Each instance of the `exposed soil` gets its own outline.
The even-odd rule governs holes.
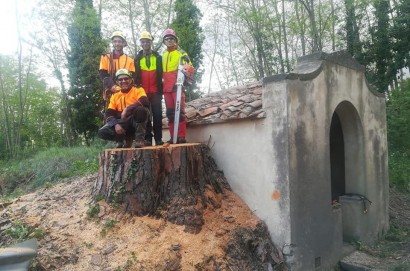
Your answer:
[[[173,224],[163,219],[150,217],[133,217],[109,206],[103,201],[98,202],[99,211],[93,219],[86,214],[95,206],[91,199],[91,191],[96,175],[70,181],[17,198],[10,205],[4,204],[0,209],[0,245],[4,246],[17,242],[6,234],[7,230],[15,227],[17,220],[22,225],[28,225],[37,232],[46,233],[39,240],[39,248],[36,260],[37,270],[151,270],[282,270],[283,256],[274,246],[270,240],[266,227],[235,194],[227,190],[219,208],[207,208],[204,212],[204,225],[199,233],[195,234],[185,232],[184,227]]]
[[[282,253],[271,243],[266,227],[249,209],[238,196],[227,189],[219,208],[207,208],[204,212],[204,225],[199,233],[194,234],[184,231],[184,226],[178,226],[163,219],[146,216],[134,217],[113,208],[101,200],[98,204],[100,209],[93,219],[86,214],[96,205],[92,202],[91,191],[96,175],[72,180],[17,198],[13,202],[0,204],[0,247],[19,242],[6,234],[7,229],[17,228],[16,224],[29,226],[34,235],[38,237],[39,243],[38,255],[35,261],[36,270],[102,270],[106,271],[135,270],[254,270],[285,270]],[[373,246],[363,246],[352,255],[351,262],[366,269],[359,270],[410,270],[410,196],[391,190],[390,197],[390,224],[394,230],[387,234],[386,239]]]

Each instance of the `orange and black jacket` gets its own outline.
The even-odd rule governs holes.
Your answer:
[[[163,73],[162,66],[162,56],[157,53],[159,52],[153,51],[149,56],[145,56],[142,49],[137,55],[134,60],[136,71],[134,78],[134,81],[137,86],[142,86],[147,94],[154,93],[163,94],[163,88],[162,77]]]
[[[105,112],[105,116],[107,123],[114,118],[115,119],[120,118],[123,110],[127,107],[127,115],[132,114],[135,109],[140,106],[149,107],[149,101],[147,97],[143,88],[139,87],[131,87],[128,92],[124,92],[120,91],[115,93],[111,96],[107,111]]]
[[[99,71],[100,76],[103,83],[104,89],[111,88],[115,83],[115,73],[120,69],[126,69],[133,74],[135,72],[134,59],[129,56],[125,54],[116,55],[113,51],[112,53],[105,54],[101,56]]]

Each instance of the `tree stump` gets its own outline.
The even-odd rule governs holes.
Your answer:
[[[217,167],[209,152],[207,145],[189,143],[183,144],[154,147],[119,149],[107,149],[100,156],[100,165],[98,177],[93,188],[93,196],[95,200],[103,198],[108,202],[118,206],[130,214],[139,216],[150,215],[163,217],[174,224],[185,225],[185,232],[199,233],[204,222],[203,211],[207,206],[217,207],[224,193],[224,189],[230,189],[222,172]]]

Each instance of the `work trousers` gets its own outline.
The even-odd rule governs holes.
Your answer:
[[[141,106],[136,108],[135,112],[131,115],[125,120],[117,119],[117,122],[111,122],[106,124],[98,130],[98,135],[101,139],[113,141],[121,141],[127,139],[125,138],[130,138],[138,140],[144,140],[144,136],[146,132],[146,123],[148,119],[149,115],[149,110],[146,108]],[[115,128],[115,124],[119,124],[126,132],[125,135],[120,135],[116,133]]]
[[[175,109],[177,92],[175,91],[173,92],[166,92],[165,91],[164,96],[166,107],[166,113],[168,120],[169,129],[171,140],[173,137],[174,129],[174,125]],[[182,90],[181,96],[180,113],[180,117],[178,129],[178,133],[177,137],[180,138],[186,138],[186,127],[185,106],[185,94]]]
[[[154,139],[156,143],[162,142],[162,94],[154,93],[148,93],[147,96],[149,100],[151,108],[152,122],[151,124],[151,118],[147,123],[147,129],[145,137],[145,140],[151,142],[153,137],[152,132],[153,130],[154,135]]]

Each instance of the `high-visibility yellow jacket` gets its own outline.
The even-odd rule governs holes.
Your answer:
[[[162,58],[156,51],[152,51],[152,53],[148,56],[144,55],[142,49],[137,55],[134,61],[136,70],[135,77],[135,85],[143,87],[147,94],[150,93],[157,93],[162,94]]]
[[[190,63],[187,53],[181,49],[177,48],[179,49],[168,50],[164,53],[162,57],[163,69],[163,91],[166,92],[172,92],[173,90],[174,85],[176,84],[178,68],[181,57],[183,59],[182,64],[186,63]],[[188,60],[184,60],[184,55],[187,59]]]

